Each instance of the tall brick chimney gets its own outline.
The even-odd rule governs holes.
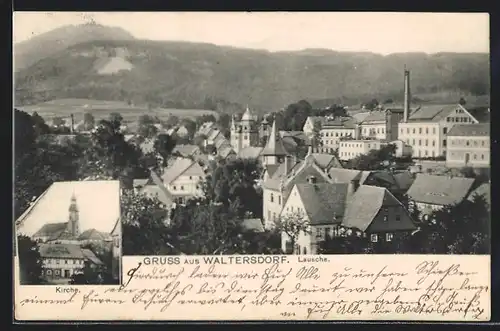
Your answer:
[[[69,115],[71,116],[70,131],[71,134],[75,133],[74,132],[74,116],[73,114]]]
[[[408,120],[410,109],[411,98],[410,85],[410,74],[409,70],[407,70],[405,65],[404,72],[404,108],[403,121],[406,123]]]

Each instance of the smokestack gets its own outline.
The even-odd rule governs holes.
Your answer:
[[[406,123],[408,120],[410,109],[411,98],[410,87],[410,72],[406,69],[405,65],[404,72],[404,110],[403,121]]]
[[[71,120],[70,129],[71,134],[75,133],[74,132],[74,116],[73,114],[69,115],[71,116]]]

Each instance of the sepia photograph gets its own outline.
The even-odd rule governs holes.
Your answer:
[[[121,284],[121,256],[163,255],[224,255],[447,254],[490,254],[490,87],[489,16],[483,13],[273,12],[107,13],[15,12],[13,21],[14,83],[14,186],[15,240],[22,284]]]

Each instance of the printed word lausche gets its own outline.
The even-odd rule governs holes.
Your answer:
[[[207,265],[216,264],[280,264],[289,263],[287,256],[283,255],[277,256],[214,256],[192,257],[168,256],[164,256],[144,257],[143,260],[144,265],[172,265],[189,264],[194,265],[202,263]]]

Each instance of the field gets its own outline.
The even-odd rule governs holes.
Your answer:
[[[30,114],[36,112],[46,120],[49,120],[55,117],[60,117],[67,118],[73,113],[76,123],[82,120],[85,113],[91,113],[96,120],[107,119],[110,114],[115,112],[120,113],[123,118],[125,123],[132,123],[137,121],[140,116],[146,114],[154,117],[158,117],[162,121],[168,119],[169,116],[174,115],[180,118],[193,118],[207,114],[211,114],[218,118],[217,112],[211,110],[195,109],[171,109],[161,108],[149,109],[144,106],[128,105],[127,103],[118,101],[107,101],[87,99],[58,99],[34,105],[15,107]]]

